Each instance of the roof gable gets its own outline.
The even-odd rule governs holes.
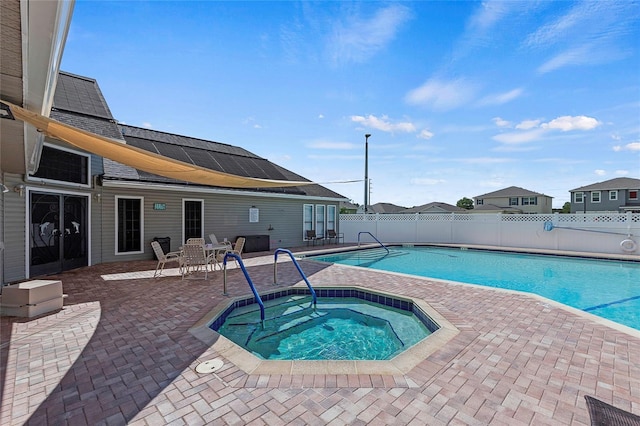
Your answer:
[[[473,197],[474,199],[483,198],[500,198],[509,197],[532,196],[542,196],[552,198],[552,197],[539,193],[522,188],[520,187],[512,186],[500,190]]]
[[[570,192],[606,190],[639,189],[640,189],[640,179],[623,177],[621,178],[616,178],[573,189]]]

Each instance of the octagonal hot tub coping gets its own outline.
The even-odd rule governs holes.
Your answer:
[[[373,290],[356,286],[315,286],[314,290],[355,290],[359,294],[368,294],[385,297],[393,301],[412,304],[414,310],[422,314],[424,318],[436,325],[438,329],[420,341],[389,360],[266,360],[258,357],[210,328],[210,325],[230,308],[253,301],[253,296],[240,296],[221,303],[199,320],[189,331],[194,336],[213,349],[220,356],[225,358],[247,374],[280,375],[311,374],[365,374],[388,375],[404,375],[433,353],[441,348],[458,334],[459,330],[442,316],[438,311],[422,300]],[[307,287],[293,286],[271,291],[261,294],[262,299],[271,299],[292,294],[305,294]]]

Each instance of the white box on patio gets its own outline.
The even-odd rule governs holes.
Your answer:
[[[3,316],[34,317],[52,311],[61,309],[63,305],[62,281],[46,280],[33,280],[7,286],[2,288],[2,296],[0,306],[0,311]]]

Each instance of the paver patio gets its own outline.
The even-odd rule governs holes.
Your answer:
[[[79,269],[49,278],[62,280],[66,297],[64,310],[34,319],[1,317],[1,424],[141,425],[180,424],[356,425],[360,424],[585,425],[590,423],[583,395],[592,395],[625,410],[640,414],[640,332],[610,326],[609,322],[534,296],[401,275],[307,261],[300,262],[312,285],[356,285],[425,300],[461,331],[455,338],[404,375],[349,374],[307,375],[260,375],[244,373],[228,358],[216,374],[200,374],[195,371],[197,364],[221,356],[187,331],[215,306],[228,300],[222,293],[222,272],[211,273],[208,280],[183,280],[176,275],[153,279],[154,261],[107,264]],[[260,291],[274,290],[272,256],[247,258],[248,271]],[[251,293],[240,270],[228,271],[230,297]],[[279,286],[299,285],[300,277],[290,262],[278,266]]]

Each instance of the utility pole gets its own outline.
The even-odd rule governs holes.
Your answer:
[[[372,134],[365,134],[365,161],[364,184],[364,213],[367,214],[368,210],[368,197],[369,193],[368,176],[368,139]]]

